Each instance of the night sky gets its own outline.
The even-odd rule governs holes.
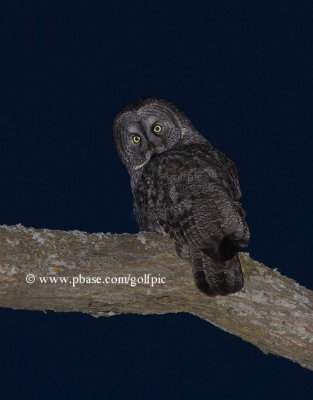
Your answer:
[[[4,0],[0,3],[1,15],[0,28],[3,36],[1,84],[2,107],[0,146],[1,177],[0,224],[22,224],[28,227],[95,232],[138,232],[132,212],[132,200],[128,174],[118,157],[113,143],[112,122],[117,112],[129,102],[145,96],[163,97],[173,102],[186,113],[198,130],[237,164],[251,236],[249,251],[252,257],[290,277],[309,288],[313,289],[312,254],[312,77],[312,8],[310,2],[264,1],[195,1],[183,3],[178,1],[24,1]],[[79,313],[49,313],[0,309],[1,398],[6,399],[205,399],[210,398],[235,399],[313,398],[313,373],[285,359],[264,354],[253,346],[195,317],[185,314],[150,316],[125,315],[98,319]]]

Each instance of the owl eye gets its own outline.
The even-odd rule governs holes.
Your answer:
[[[154,133],[159,134],[160,134],[162,130],[162,126],[159,124],[155,124],[152,129]]]
[[[138,135],[133,135],[132,139],[133,143],[137,144],[141,141],[141,137]]]

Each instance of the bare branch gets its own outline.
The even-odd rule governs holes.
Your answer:
[[[109,234],[89,234],[77,231],[65,232],[61,231],[29,229],[18,226],[0,226],[0,306],[16,309],[67,311],[79,311],[98,316],[108,316],[122,313],[159,314],[185,312],[199,316],[226,331],[236,335],[256,346],[264,352],[283,356],[313,371],[313,293],[292,280],[250,258],[247,253],[240,253],[245,279],[244,291],[225,297],[210,298],[195,289],[190,265],[176,256],[173,244],[168,238],[151,233],[113,235]],[[34,274],[35,283],[26,283],[27,274]],[[55,283],[60,277],[71,277],[67,283],[59,281]],[[92,277],[101,279],[101,283],[88,283]],[[40,283],[40,277],[47,277],[48,283]],[[113,283],[119,277],[123,277],[124,283]],[[146,283],[137,283],[134,279],[145,279]]]

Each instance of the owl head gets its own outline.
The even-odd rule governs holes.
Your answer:
[[[190,122],[185,115],[172,104],[165,100],[157,98],[146,98],[130,104],[121,111],[116,117],[114,123],[114,136],[117,149],[121,159],[131,173],[132,172],[142,168],[152,157],[170,149],[182,140],[189,132],[195,131]]]

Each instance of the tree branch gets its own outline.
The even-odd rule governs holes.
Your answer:
[[[283,356],[313,371],[313,293],[292,280],[250,258],[247,252],[240,254],[245,280],[244,291],[225,297],[210,298],[198,291],[194,284],[190,265],[176,256],[173,244],[168,238],[152,233],[126,234],[116,235],[99,233],[92,234],[76,231],[67,232],[42,229],[27,229],[20,225],[15,226],[0,226],[0,306],[16,309],[65,311],[78,311],[88,313],[94,316],[109,316],[122,313],[157,314],[184,312],[196,315],[210,322],[216,326],[253,344],[264,352]],[[26,283],[27,274],[34,274],[35,283]],[[88,278],[98,278],[102,283],[88,283]],[[69,277],[67,283],[60,281],[60,277]],[[47,283],[40,283],[40,277],[48,279]],[[135,279],[143,279],[146,283],[135,283]],[[118,278],[125,283],[113,283]]]

